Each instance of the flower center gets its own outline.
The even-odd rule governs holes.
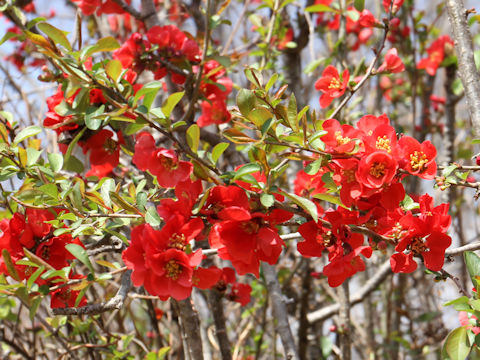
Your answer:
[[[241,225],[242,230],[243,230],[248,234],[253,234],[258,232],[260,227],[257,223],[250,221],[246,222],[243,222]]]
[[[173,170],[177,168],[178,166],[177,162],[173,158],[162,156],[160,160],[162,166],[169,170]]]
[[[344,170],[343,171],[343,176],[345,180],[346,178],[347,183],[350,183],[356,181],[355,174],[355,170],[351,169],[346,169]]]
[[[165,275],[173,280],[177,280],[179,276],[182,272],[183,271],[182,267],[178,262],[174,260],[171,260],[166,263],[165,268],[166,272],[168,273]]]
[[[370,175],[371,175],[377,178],[383,177],[385,174],[385,167],[384,163],[376,162],[371,166],[370,171]]]
[[[391,150],[390,141],[386,135],[382,136],[384,137],[378,137],[376,143],[376,148],[379,149],[385,150],[386,152],[391,153]]]
[[[422,238],[418,237],[415,237],[409,246],[411,251],[415,254],[420,254],[428,250],[428,249]]]
[[[343,145],[351,141],[352,140],[348,137],[343,137],[340,131],[336,131],[335,133],[335,137],[338,145]]]
[[[181,251],[185,251],[186,247],[186,239],[184,234],[178,234],[174,233],[169,239],[169,242],[168,247],[171,248],[177,249]]]
[[[50,253],[50,248],[48,246],[44,246],[41,252],[41,255],[42,259],[46,260],[47,262],[50,258],[51,252]]]
[[[339,89],[341,88],[341,84],[339,80],[340,79],[334,78],[332,78],[330,83],[328,87],[330,89]]]
[[[117,147],[117,142],[111,138],[107,138],[104,144],[103,143],[103,147],[109,154],[113,154],[116,151]]]
[[[413,170],[416,171],[422,172],[426,169],[426,165],[428,161],[426,154],[421,151],[414,151],[410,156],[410,164]]]
[[[334,245],[335,245],[336,238],[335,237],[332,233],[331,231],[327,231],[323,236],[322,238],[323,244],[326,247],[330,247]]]

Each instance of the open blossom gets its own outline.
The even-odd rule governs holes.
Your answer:
[[[394,157],[387,152],[383,151],[375,151],[366,156],[361,159],[356,173],[356,177],[359,183],[368,188],[375,189],[381,188],[382,186],[390,184],[397,171],[398,164]]]
[[[403,136],[398,142],[402,156],[400,163],[401,167],[413,175],[416,175],[423,179],[430,180],[434,178],[436,174],[437,166],[435,160],[437,152],[435,147],[431,142],[427,140],[420,144],[416,139],[408,136]]]
[[[155,145],[155,141],[152,135],[146,132],[142,132],[136,136],[135,152],[132,161],[142,171],[148,170],[153,175],[157,177],[157,180],[160,186],[168,188],[169,187],[175,187],[180,181],[184,181],[189,177],[193,170],[193,165],[186,161],[181,161],[173,150],[169,150],[164,148],[157,148]]]
[[[315,89],[322,92],[322,94],[320,97],[320,106],[324,108],[328,107],[334,98],[338,98],[344,94],[347,88],[350,75],[348,69],[345,69],[343,73],[341,79],[337,70],[334,66],[330,65],[323,71],[321,78],[315,83]]]
[[[170,296],[178,300],[186,299],[191,293],[193,284],[194,268],[198,266],[202,259],[202,250],[186,253],[188,244],[203,230],[203,223],[198,217],[187,221],[181,215],[170,218],[164,227],[159,231],[152,228],[147,224],[140,225],[132,229],[130,246],[123,252],[122,257],[127,267],[132,270],[132,281],[135,286],[143,286],[150,294],[158,296],[163,300],[167,300]]]
[[[447,35],[443,35],[433,42],[427,50],[428,57],[420,60],[417,65],[417,69],[425,69],[429,75],[434,76],[438,68],[443,61],[446,53],[450,53],[452,50],[454,45],[452,39]]]
[[[396,48],[391,48],[393,49],[388,50],[385,56],[384,62],[382,64],[377,70],[377,72],[384,72],[397,73],[401,72],[405,70],[405,67],[401,59],[398,55],[397,50]]]

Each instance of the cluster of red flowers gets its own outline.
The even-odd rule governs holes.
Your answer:
[[[158,213],[164,219],[165,223],[161,230],[154,230],[149,224],[143,224],[132,229],[130,246],[124,251],[122,257],[128,268],[133,269],[132,280],[135,286],[143,285],[150,294],[156,295],[165,300],[171,297],[180,300],[190,296],[193,287],[204,289],[214,288],[224,293],[230,283],[231,288],[227,298],[245,305],[250,301],[250,286],[236,282],[234,271],[230,268],[220,269],[214,266],[207,268],[198,267],[203,258],[201,248],[193,252],[191,242],[195,239],[200,240],[203,236],[204,223],[201,217],[192,215],[192,208],[203,189],[200,180],[193,182],[188,177],[186,180],[178,182],[175,187],[176,201],[172,199],[164,199],[158,207]]]
[[[156,26],[149,29],[145,38],[138,32],[131,35],[129,39],[119,49],[114,52],[113,57],[121,62],[124,68],[133,68],[138,74],[144,70],[149,70],[153,72],[155,79],[161,79],[169,73],[174,83],[181,84],[185,83],[185,76],[177,71],[170,71],[166,62],[180,69],[187,68],[187,63],[194,64],[200,63],[201,53],[197,43],[174,25]],[[226,106],[226,100],[232,89],[232,81],[225,75],[225,68],[213,59],[205,63],[203,67],[203,76],[200,86],[201,94],[205,99],[201,105],[202,113],[196,123],[201,127],[228,122],[232,117]],[[195,65],[194,71],[199,71],[200,67]]]
[[[394,245],[397,252],[391,258],[393,272],[411,272],[417,267],[413,259],[413,255],[422,255],[428,268],[437,272],[443,266],[445,249],[452,243],[450,237],[446,234],[450,221],[447,204],[434,207],[432,198],[426,194],[419,199],[420,212],[416,214],[404,209],[401,204],[405,197],[405,189],[400,181],[409,174],[428,180],[433,179],[436,173],[436,150],[429,140],[420,143],[412,137],[406,136],[397,139],[396,132],[385,115],[378,117],[368,115],[361,118],[355,127],[348,125],[342,125],[335,119],[326,120],[323,124],[323,128],[327,133],[322,138],[325,144],[325,151],[333,155],[334,160],[329,164],[329,168],[322,168],[314,175],[309,175],[302,171],[297,176],[295,191],[301,195],[322,193],[328,191],[322,178],[325,173],[333,171],[332,179],[338,188],[341,200],[344,205],[356,210],[352,211],[342,208],[325,212],[325,219],[329,224],[309,222],[298,228],[306,241],[298,244],[298,250],[305,256],[320,256],[323,250],[327,250],[329,254],[330,264],[325,267],[324,274],[329,277],[329,283],[333,286],[339,285],[346,278],[363,269],[364,265],[358,255],[362,254],[368,257],[372,252],[363,246],[363,236],[351,232],[347,225],[362,225],[384,236],[383,240],[372,238],[370,246],[376,249],[385,249],[389,242]]]
[[[121,132],[117,132],[117,140],[113,140],[114,134],[112,131],[105,129],[100,129],[93,134],[89,134],[85,140],[83,137],[79,143],[82,147],[84,153],[89,155],[90,165],[90,169],[85,176],[96,176],[101,178],[110,174],[115,167],[119,164],[120,149],[120,145],[124,143],[123,137]],[[73,95],[66,99],[60,85],[55,94],[47,98],[48,111],[43,122],[44,127],[50,128],[56,131],[58,135],[76,130],[79,126],[76,119],[71,115],[61,115],[55,110],[63,101],[71,106],[81,89],[76,91]],[[89,102],[93,105],[105,104],[106,100],[103,95],[101,89],[91,89],[89,92]],[[64,153],[67,148],[66,144],[59,143],[60,148]]]
[[[0,223],[0,228],[3,232],[0,236],[0,250],[3,255],[0,259],[0,273],[11,276],[20,281],[28,278],[38,269],[32,266],[15,264],[25,257],[25,249],[34,254],[55,270],[60,270],[65,267],[69,266],[69,261],[73,260],[74,256],[64,248],[68,244],[75,244],[83,246],[78,238],[73,239],[71,235],[66,233],[57,236],[53,235],[53,226],[47,222],[56,219],[56,214],[47,210],[27,208],[24,215],[16,211],[11,219],[3,219]],[[68,286],[63,286],[51,293],[51,308],[59,307],[74,306],[79,292]],[[70,280],[56,276],[43,278],[40,274],[34,282],[40,286],[50,286],[62,284]],[[4,249],[9,254],[10,264],[5,259]],[[86,299],[82,299],[80,305],[86,304]],[[77,278],[79,275],[72,275],[70,279]]]
[[[315,85],[315,89],[321,92],[320,101],[320,106],[324,108],[328,107],[334,99],[343,95],[347,89],[350,77],[349,69],[345,69],[341,77],[340,76],[338,71],[334,66],[330,65],[324,69],[321,78],[316,81]],[[400,57],[398,56],[396,48],[392,48],[385,53],[384,61],[380,67],[375,71],[379,73],[398,73],[404,71],[405,67]]]
[[[201,52],[196,41],[190,38],[183,32],[174,25],[167,25],[165,26],[154,26],[150,28],[146,34],[146,38],[137,32],[133,33],[127,41],[118,49],[113,53],[113,57],[122,63],[123,68],[130,68],[139,73],[145,70],[153,71],[155,79],[162,79],[168,72],[167,67],[161,62],[166,61],[180,68],[186,67],[187,61],[191,63],[199,63],[201,56]],[[185,76],[180,73],[171,71],[172,81],[182,85],[185,81]]]
[[[213,124],[221,124],[230,121],[231,115],[226,106],[227,96],[231,93],[233,85],[231,79],[225,76],[225,70],[216,60],[209,60],[204,67],[204,72],[205,76],[200,86],[203,95],[206,99],[201,103],[202,113],[197,122],[198,126],[203,127]]]

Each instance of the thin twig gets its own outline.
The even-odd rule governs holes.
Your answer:
[[[97,314],[112,310],[118,310],[122,308],[124,304],[125,298],[127,297],[132,285],[131,276],[131,270],[127,270],[122,276],[121,285],[116,295],[106,302],[95,304],[88,305],[81,307],[76,308],[72,307],[60,308],[56,308],[52,309],[53,315],[86,315]]]

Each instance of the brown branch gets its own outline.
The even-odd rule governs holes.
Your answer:
[[[464,87],[467,102],[472,122],[474,132],[477,136],[480,135],[480,77],[475,64],[472,38],[468,24],[467,18],[468,14],[465,8],[463,0],[446,0],[449,21],[452,28],[459,66],[459,74]]]
[[[345,97],[339,105],[330,116],[330,118],[334,118],[338,115],[341,110],[348,102],[353,96],[365,83],[372,75],[375,67],[380,57],[386,41],[389,30],[389,20],[384,22],[384,34],[382,39],[376,50],[374,50],[375,54],[374,58],[369,65],[367,69],[366,73],[356,86],[352,90],[351,88],[349,95]]]
[[[350,299],[350,306],[360,303],[364,298],[372,292],[392,273],[391,268],[390,261],[388,260],[382,264],[373,277],[362,286]],[[318,321],[322,321],[328,318],[337,313],[340,309],[340,304],[336,303],[310,313],[306,316],[310,324]]]
[[[135,9],[130,5],[125,2],[126,1],[120,0],[112,0],[118,5],[123,9],[121,10],[123,10],[131,15],[136,19],[142,21],[147,18],[150,14],[143,15]]]
[[[213,289],[207,292],[207,298],[211,311],[214,320],[215,328],[215,334],[217,338],[220,352],[222,360],[231,360],[232,358],[230,340],[229,342],[226,326],[226,321],[223,308],[222,301],[222,294],[216,290]]]
[[[182,333],[188,349],[187,350],[191,360],[203,360],[203,349],[200,331],[200,323],[198,315],[196,311],[193,307],[191,297],[184,300],[178,301],[171,299],[176,308],[178,315],[181,319]]]
[[[447,249],[445,253],[445,256],[456,256],[463,255],[463,253],[467,251],[471,251],[480,250],[480,242],[475,242],[477,243],[472,243],[467,245],[451,249]]]
[[[118,310],[122,308],[125,300],[130,290],[132,285],[131,276],[131,270],[127,270],[122,276],[121,285],[116,295],[106,302],[95,304],[88,305],[81,307],[76,308],[72,307],[60,308],[56,308],[52,309],[53,315],[84,315],[99,314],[107,311],[114,310]]]
[[[262,268],[265,278],[268,290],[269,296],[272,302],[274,318],[275,318],[277,322],[275,327],[279,334],[282,342],[286,359],[292,359],[296,360],[299,359],[293,336],[288,320],[288,313],[277,277],[275,267],[266,263],[262,263]]]

